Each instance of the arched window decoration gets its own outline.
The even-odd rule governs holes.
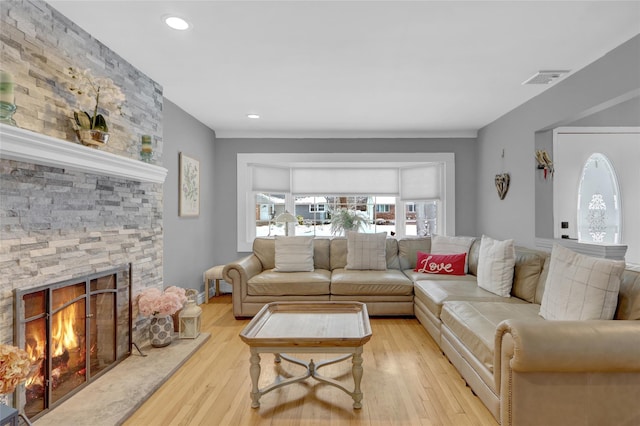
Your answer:
[[[587,160],[582,170],[578,191],[578,206],[577,210],[578,238],[579,242],[608,243],[619,244],[621,239],[621,205],[619,186],[614,168],[606,156],[600,153],[594,153]]]

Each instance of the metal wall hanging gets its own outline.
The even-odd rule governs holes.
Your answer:
[[[498,195],[501,200],[503,200],[508,192],[510,181],[510,177],[509,173],[502,173],[500,174],[496,174],[495,179],[495,184]]]
[[[510,177],[509,173],[503,172],[495,175],[495,184],[498,195],[501,201],[505,198],[507,193],[509,189],[510,181]],[[504,165],[505,151],[503,147],[501,156],[502,166],[502,170],[504,170]]]

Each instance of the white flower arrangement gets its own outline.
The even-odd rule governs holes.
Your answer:
[[[108,127],[106,121],[102,115],[98,113],[99,107],[114,107],[120,112],[122,103],[126,100],[125,96],[110,78],[95,77],[88,68],[82,71],[72,67],[68,67],[68,73],[73,81],[68,88],[78,96],[78,101],[82,110],[73,112],[76,124],[82,129],[101,130],[99,131],[108,132]],[[92,111],[92,115],[83,110]]]

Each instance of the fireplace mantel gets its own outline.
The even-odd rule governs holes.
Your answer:
[[[0,158],[80,171],[93,174],[124,178],[136,181],[158,183],[164,183],[168,170],[162,167],[70,142],[44,135],[28,130],[0,123]]]

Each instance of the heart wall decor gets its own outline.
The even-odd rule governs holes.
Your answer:
[[[507,173],[502,173],[500,174],[496,174],[495,179],[495,184],[498,195],[501,200],[504,199],[508,191],[510,183],[510,175]]]

